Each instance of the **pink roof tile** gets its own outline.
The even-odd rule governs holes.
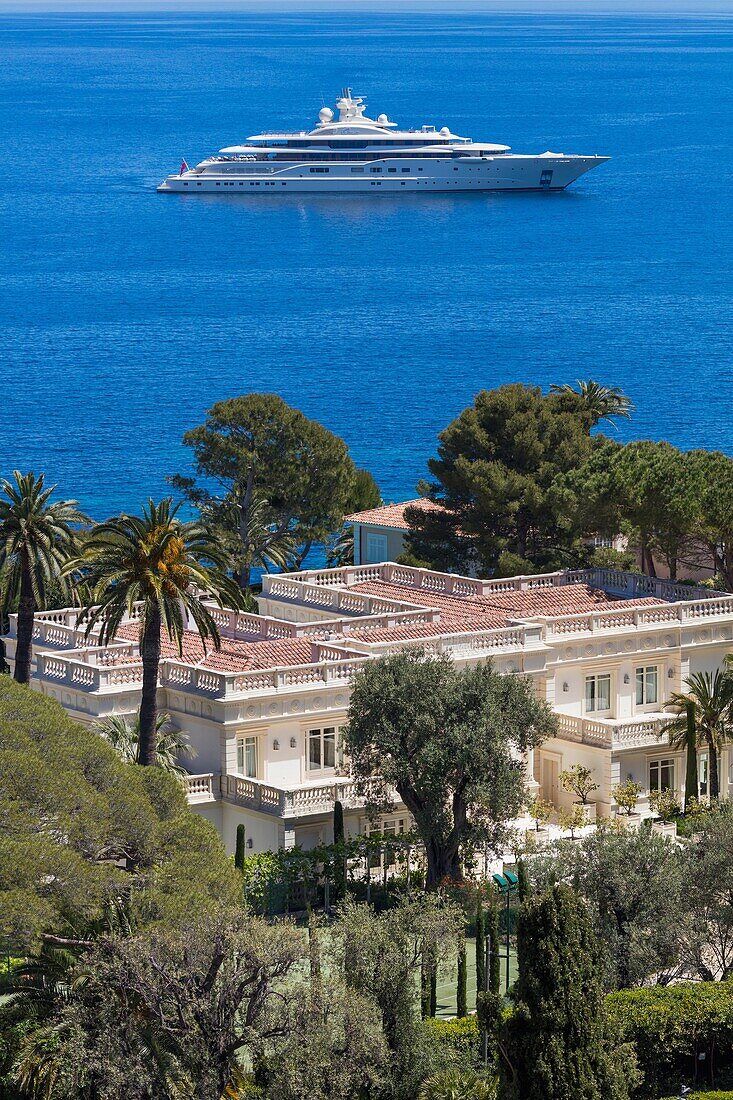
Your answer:
[[[178,647],[163,634],[161,654],[164,659],[182,659],[185,663],[223,671],[242,671],[312,663],[312,638],[294,638],[278,640],[258,639],[233,639],[222,637],[219,652],[208,644],[206,655],[199,635],[194,632],[186,632],[183,641],[183,657],[179,658]],[[117,633],[118,640],[128,639],[136,641],[138,636],[136,626],[124,626]]]
[[[414,506],[427,511],[444,511],[443,506],[424,498],[416,499],[394,504],[390,504],[356,513],[345,517],[345,522],[371,526],[376,526],[399,530],[408,530],[409,526],[406,521],[404,514],[406,508]]]
[[[372,595],[404,600],[415,604],[438,609],[441,613],[440,624],[436,624],[434,632],[439,633],[447,629],[485,629],[504,626],[510,619],[578,614],[600,609],[626,608],[665,602],[657,599],[615,600],[604,592],[583,584],[520,590],[502,593],[490,593],[484,596],[465,596],[447,595],[392,582],[370,581],[357,584],[354,588]]]

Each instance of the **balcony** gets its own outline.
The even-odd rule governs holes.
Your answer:
[[[286,820],[333,812],[334,801],[339,800],[346,809],[358,809],[364,805],[364,799],[356,793],[355,784],[349,778],[335,779],[328,783],[305,786],[292,790],[285,790],[267,784],[261,781],[237,775],[220,775],[209,773],[197,775],[186,775],[184,781],[189,803],[193,806],[216,801],[224,801]]]
[[[668,721],[670,716],[655,714],[641,715],[631,719],[592,719],[557,713],[559,738],[615,751],[658,747],[664,744],[665,739],[660,732],[664,722]]]

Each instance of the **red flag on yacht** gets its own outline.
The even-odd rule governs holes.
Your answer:
[[[188,166],[185,160],[186,159],[182,160],[179,175],[183,175],[183,173],[189,170]]]

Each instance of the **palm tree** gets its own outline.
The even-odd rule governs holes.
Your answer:
[[[634,408],[632,401],[617,387],[611,387],[605,386],[592,380],[576,380],[577,389],[569,384],[558,385],[554,384],[550,386],[550,392],[557,393],[570,393],[581,397],[592,419],[593,426],[604,420],[610,422],[615,418],[624,418],[629,419]]]
[[[423,1081],[419,1094],[419,1100],[491,1100],[495,1095],[495,1089],[492,1081],[470,1069],[449,1068],[434,1073]]]
[[[49,588],[60,579],[64,565],[75,550],[77,537],[74,527],[89,522],[74,500],[50,501],[56,487],[45,488],[43,473],[36,477],[32,471],[24,475],[15,470],[12,482],[4,479],[0,483],[0,609],[7,612],[17,599],[18,612],[14,680],[28,685],[30,678],[35,611],[45,609]]]
[[[710,796],[713,801],[719,797],[719,780],[718,759],[723,746],[730,737],[733,726],[733,677],[720,669],[713,673],[705,671],[691,674],[687,681],[688,693],[674,693],[666,705],[675,712],[675,717],[663,725],[660,732],[669,736],[670,744],[677,748],[687,748],[691,739],[688,730],[688,704],[692,704],[698,745],[705,745],[708,751],[710,780]]]
[[[188,738],[183,732],[172,726],[170,716],[165,713],[158,713],[156,720],[156,764],[168,773],[178,777],[184,776],[187,770],[178,763],[181,758],[190,758],[195,755]],[[139,714],[132,721],[125,715],[111,715],[94,723],[94,728],[115,750],[124,762],[130,764],[139,762]]]
[[[254,491],[249,497],[232,495],[222,500],[210,500],[201,506],[203,520],[210,525],[227,549],[234,568],[235,575],[242,590],[248,592],[251,584],[251,573],[253,568],[260,568],[267,571],[272,567],[281,570],[287,569],[297,550],[296,543],[289,531],[271,522],[268,501]]]
[[[93,528],[79,557],[67,563],[66,572],[78,572],[88,589],[88,601],[79,619],[86,622],[87,637],[98,624],[100,645],[109,645],[126,616],[131,618],[136,603],[141,602],[139,646],[144,670],[139,720],[139,764],[152,765],[156,763],[157,690],[163,628],[181,656],[187,617],[191,617],[205,649],[209,639],[217,650],[220,646],[219,630],[210,612],[200,601],[200,592],[211,592],[220,605],[240,606],[241,599],[238,587],[225,571],[229,559],[224,548],[214,539],[209,529],[200,523],[178,521],[170,497],[157,504],[149,499],[141,517],[123,514]]]

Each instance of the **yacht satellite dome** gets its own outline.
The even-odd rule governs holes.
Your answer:
[[[384,125],[388,123],[388,116],[385,114],[380,114],[377,119],[378,123]]]
[[[444,136],[448,136],[450,134],[450,130],[448,126],[443,126],[440,130],[440,134]]]
[[[333,111],[327,107],[323,107],[319,112],[318,116],[320,121],[325,124],[331,122],[333,118]]]

